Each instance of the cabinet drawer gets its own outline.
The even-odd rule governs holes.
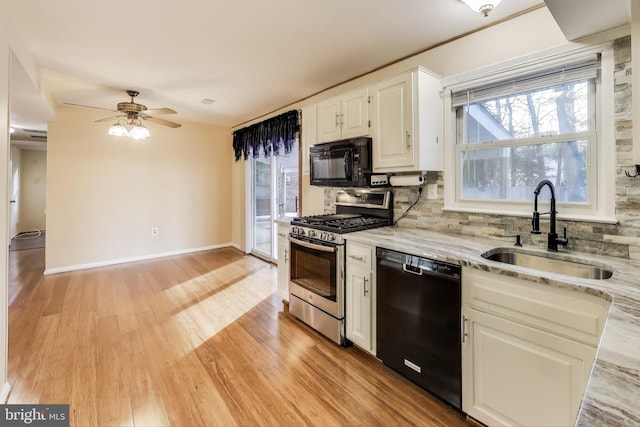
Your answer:
[[[356,243],[348,241],[346,247],[346,261],[348,265],[356,266],[360,266],[369,270],[373,268],[373,248],[369,246]]]
[[[463,305],[483,312],[492,314],[543,330],[573,339],[597,347],[608,313],[609,302],[599,297],[576,291],[530,282],[520,279],[465,267],[462,274]]]

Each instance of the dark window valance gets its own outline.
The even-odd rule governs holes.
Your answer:
[[[233,146],[236,162],[243,156],[246,161],[252,152],[254,158],[258,158],[261,150],[265,157],[272,155],[277,156],[280,154],[280,148],[284,146],[284,154],[290,153],[300,128],[299,119],[299,114],[297,110],[293,110],[263,121],[244,128],[239,129],[233,132]]]

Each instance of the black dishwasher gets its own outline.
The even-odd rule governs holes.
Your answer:
[[[377,335],[377,356],[386,365],[457,409],[461,409],[461,269],[459,265],[427,259],[377,247],[376,273],[377,277]]]

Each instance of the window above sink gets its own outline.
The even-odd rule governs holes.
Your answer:
[[[445,148],[446,152],[445,183],[445,209],[485,213],[526,215],[530,213],[534,187],[541,180],[549,178],[556,186],[563,219],[614,222],[614,191],[615,135],[613,125],[614,60],[610,43],[580,48],[560,48],[461,75],[443,79],[445,90]]]

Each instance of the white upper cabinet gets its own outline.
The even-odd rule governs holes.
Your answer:
[[[444,156],[442,136],[443,120],[443,104],[441,94],[440,77],[421,67],[384,80],[371,87],[371,134],[373,141],[373,172],[438,171],[443,170]]]
[[[368,88],[354,90],[344,94],[318,103],[317,106],[317,143],[321,143],[359,136],[365,136],[369,134],[369,103]]]
[[[301,175],[309,175],[310,171],[309,156],[309,146],[316,144],[316,104],[303,107],[302,112],[300,144],[301,150]]]

